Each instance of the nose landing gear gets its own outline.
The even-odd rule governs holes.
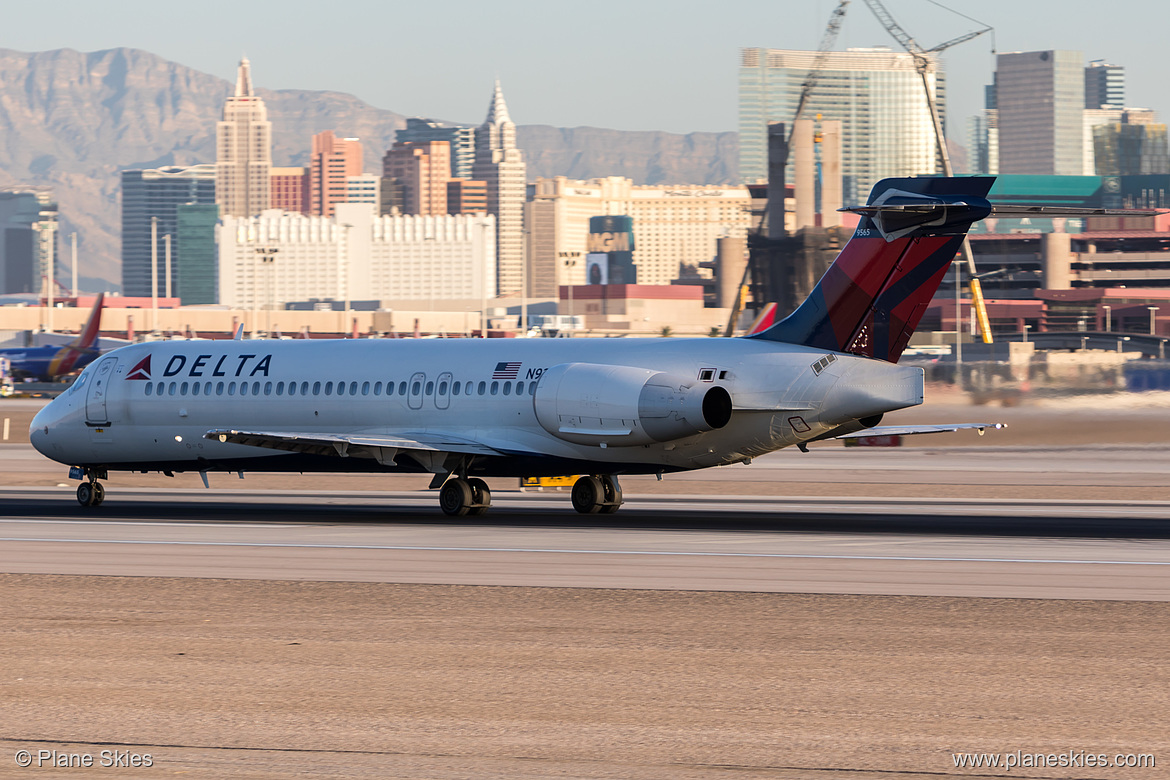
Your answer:
[[[86,480],[80,483],[76,492],[77,499],[80,505],[86,507],[99,506],[104,501],[105,493],[105,488],[98,480],[107,477],[105,472],[85,468],[84,473]]]

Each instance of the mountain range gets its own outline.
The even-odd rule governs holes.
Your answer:
[[[52,186],[60,209],[62,257],[68,262],[69,233],[78,232],[80,273],[84,288],[117,290],[121,287],[119,170],[214,162],[216,124],[232,83],[138,49],[119,48],[87,53],[66,49],[29,53],[0,49],[0,188],[31,184]],[[524,151],[530,179],[563,175],[573,178],[627,176],[639,184],[718,184],[734,180],[738,146],[735,132],[681,134],[525,125],[517,128],[517,145]],[[273,165],[306,165],[311,136],[326,129],[363,140],[366,171],[379,172],[381,157],[405,122],[405,115],[368,105],[350,94],[330,91],[258,89],[273,124]],[[485,115],[490,94],[484,91]]]

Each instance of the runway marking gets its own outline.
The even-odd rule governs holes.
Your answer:
[[[789,559],[948,562],[1040,564],[1169,566],[1170,561],[1126,561],[1063,559],[961,558],[955,557],[903,556],[872,556],[784,553],[751,553],[696,551],[660,551],[567,549],[549,548],[494,548],[382,545],[360,545],[289,543],[131,540],[25,538],[0,538],[0,542],[77,543],[88,544],[161,545],[300,549],[384,550],[389,551],[534,553],[593,555],[625,555]]]

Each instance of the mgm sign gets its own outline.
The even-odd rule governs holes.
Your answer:
[[[635,248],[632,226],[634,220],[627,216],[599,216],[590,218],[586,263],[586,284],[636,284],[637,280],[632,255]]]

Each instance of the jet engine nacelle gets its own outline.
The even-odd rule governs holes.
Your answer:
[[[551,367],[541,376],[534,398],[535,414],[540,425],[554,436],[573,443],[612,446],[629,446],[671,441],[725,426],[730,421],[732,406],[730,394],[724,387],[682,379],[663,372],[634,367],[579,363],[566,363]]]

